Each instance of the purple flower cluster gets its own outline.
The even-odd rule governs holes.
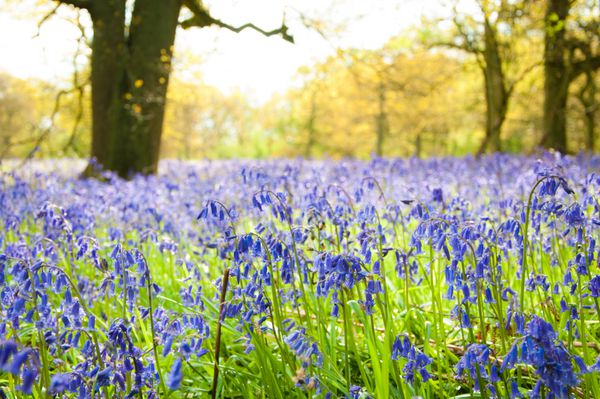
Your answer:
[[[403,369],[403,378],[409,383],[414,383],[416,373],[420,375],[422,382],[426,382],[432,377],[426,368],[432,361],[432,359],[426,355],[412,344],[406,335],[402,338],[398,336],[395,339],[392,349],[392,359],[395,360],[402,358],[406,359],[407,361]]]
[[[0,397],[17,391],[26,395],[87,398],[159,398],[174,390],[193,395],[219,389],[221,396],[254,396],[377,397],[442,396],[455,389],[458,396],[474,391],[485,397],[536,397],[559,398],[600,395],[597,322],[600,296],[600,191],[600,157],[543,154],[538,157],[496,155],[480,158],[343,160],[318,162],[299,160],[257,161],[163,162],[161,174],[124,181],[109,173],[103,181],[79,179],[43,161],[31,163],[26,169],[0,175]]]
[[[534,315],[532,320],[527,324],[525,334],[520,343],[515,343],[505,358],[502,367],[502,371],[515,367],[518,362],[533,366],[538,379],[531,393],[531,397],[539,399],[541,389],[545,386],[548,390],[547,398],[566,398],[571,397],[571,388],[578,386],[579,378],[575,371],[574,363],[578,366],[580,374],[587,373],[588,369],[583,361],[579,356],[570,354],[565,347],[562,342],[558,341],[557,336],[551,324]]]

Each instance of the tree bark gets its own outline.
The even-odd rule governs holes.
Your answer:
[[[199,0],[135,0],[129,26],[126,21],[127,0],[57,0],[61,3],[87,10],[90,14],[93,25],[93,34],[91,64],[92,108],[92,142],[91,161],[84,172],[85,176],[95,175],[102,169],[116,171],[122,178],[137,173],[149,174],[157,172],[167,92],[176,30],[179,24],[178,18],[183,4],[192,12],[193,17],[181,23],[184,28],[195,26],[199,27],[216,26],[238,32],[249,28],[266,36],[280,35],[284,40],[294,43],[284,22],[279,28],[266,31],[250,23],[235,27],[212,17]]]
[[[483,50],[484,64],[483,70],[485,86],[486,110],[486,128],[485,137],[478,151],[478,156],[488,150],[493,152],[502,150],[501,139],[501,130],[505,120],[506,116],[508,100],[508,93],[505,83],[505,79],[495,31],[486,16],[484,24],[484,40],[485,46]]]
[[[95,169],[93,162],[103,165],[107,164],[109,151],[109,134],[114,130],[120,109],[120,91],[121,79],[124,75],[125,67],[125,0],[108,0],[94,3],[93,8],[89,9],[92,18],[94,35],[91,46],[92,120],[92,146],[91,150],[92,162],[88,168],[87,174],[92,174]]]
[[[569,66],[565,60],[567,47],[565,33],[566,19],[570,9],[570,0],[548,0],[545,18],[544,79],[543,137],[541,144],[546,148],[551,148],[564,153],[568,151],[566,128],[566,115],[569,84],[572,78]]]
[[[118,128],[113,131],[111,155],[107,167],[118,172],[122,177],[131,172],[155,173],[157,169],[165,108],[166,95],[178,17],[181,6],[181,0],[136,0],[133,11],[128,42],[128,62],[127,75],[123,80],[121,98],[126,100],[122,105]]]
[[[167,91],[173,47],[181,4],[181,0],[136,0],[128,28],[125,22],[125,0],[108,0],[93,3],[90,9],[93,23],[94,35],[92,46],[92,104],[93,110],[92,157],[102,168],[115,171],[123,178],[135,173],[153,174],[157,171]],[[93,173],[94,165],[89,165],[87,174]]]

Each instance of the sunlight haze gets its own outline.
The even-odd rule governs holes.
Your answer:
[[[293,45],[276,37],[265,37],[256,32],[248,30],[238,34],[221,28],[192,28],[178,32],[175,55],[176,74],[185,74],[189,69],[198,71],[206,83],[215,86],[225,92],[239,91],[262,103],[275,93],[285,91],[293,82],[298,67],[311,64],[333,54],[336,47],[374,48],[382,45],[392,36],[419,22],[427,4],[429,13],[434,1],[421,2],[412,0],[400,1],[383,0],[370,2],[355,0],[330,2],[261,0],[257,1],[237,1],[208,3],[213,16],[235,26],[250,22],[266,30],[279,27],[284,14],[295,41]],[[77,27],[70,21],[77,14],[68,6],[61,6],[57,14],[45,22],[41,29],[40,35],[36,37],[37,26],[44,14],[23,16],[19,11],[26,6],[2,0],[0,15],[0,46],[5,54],[20,54],[0,58],[0,69],[22,78],[37,78],[53,81],[68,81],[73,69],[73,57],[79,35]],[[351,22],[351,29],[343,26],[340,33],[331,33],[325,40],[316,30],[307,28],[300,21],[298,11],[310,19],[321,19],[336,26]],[[89,27],[89,18],[82,11],[81,22]],[[85,58],[80,56],[79,65],[85,64]]]

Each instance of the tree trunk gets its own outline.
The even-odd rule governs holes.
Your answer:
[[[485,29],[484,34],[485,47],[483,52],[484,62],[483,72],[484,76],[486,99],[486,126],[485,137],[478,151],[478,156],[488,150],[493,152],[502,150],[501,139],[501,130],[506,117],[508,98],[508,93],[505,84],[505,80],[495,31],[486,16],[484,25]]]
[[[92,48],[92,104],[93,108],[92,157],[105,169],[116,171],[121,177],[127,177],[134,173],[156,173],[158,163],[167,89],[171,65],[172,52],[181,4],[181,0],[136,0],[127,37],[125,33],[125,0],[108,0],[93,3],[91,11],[94,33]],[[93,169],[88,166],[88,173]]]
[[[545,17],[544,81],[543,135],[541,144],[546,148],[552,148],[563,153],[567,153],[566,114],[569,84],[571,80],[570,69],[565,59],[567,48],[565,34],[566,19],[570,8],[570,0],[548,0],[548,4]]]
[[[418,132],[415,139],[415,151],[414,156],[417,158],[421,158],[422,148],[422,132]]]
[[[266,31],[249,22],[237,27],[212,17],[201,1],[171,0],[54,0],[60,3],[87,10],[90,14],[93,26],[93,37],[91,63],[92,107],[92,144],[91,161],[84,172],[86,176],[97,174],[99,168],[115,171],[122,177],[128,177],[135,173],[154,174],[158,165],[168,83],[171,70],[171,62],[179,14],[183,4],[194,15],[181,23],[184,28],[217,26],[236,32],[251,28],[265,36],[279,35],[285,40],[293,44],[293,38],[284,22],[278,29]],[[134,5],[128,27],[125,12]]]
[[[92,163],[88,168],[87,174],[93,173],[94,168],[93,162],[103,165],[107,164],[109,151],[109,137],[115,126],[120,108],[120,91],[121,79],[124,75],[125,61],[125,6],[126,0],[107,0],[94,3],[90,12],[93,24],[93,38],[91,47],[92,119],[92,147],[91,151]]]
[[[376,154],[378,157],[382,157],[384,153],[384,145],[385,139],[388,134],[389,128],[387,113],[386,108],[386,88],[382,78],[380,78],[380,82],[378,88],[378,113],[376,119]]]
[[[585,111],[585,116],[587,136],[586,141],[586,150],[591,153],[593,153],[595,149],[596,120],[595,119],[595,109],[597,108],[597,104],[594,104],[593,106]]]
[[[594,153],[595,143],[596,119],[596,112],[598,108],[598,104],[596,100],[597,87],[594,78],[594,73],[590,68],[586,72],[586,83],[579,92],[577,97],[581,103],[584,109],[584,118],[586,134],[586,150],[591,153]]]
[[[304,157],[309,158],[312,153],[312,149],[316,142],[317,131],[316,128],[316,114],[317,110],[316,97],[316,91],[313,91],[311,96],[310,113],[307,122],[306,127],[308,136],[304,151]]]

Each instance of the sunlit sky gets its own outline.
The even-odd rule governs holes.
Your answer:
[[[279,27],[284,16],[296,43],[291,44],[277,37],[265,37],[253,31],[245,31],[238,34],[219,28],[194,28],[178,31],[175,49],[177,73],[184,76],[192,72],[203,77],[204,81],[226,92],[238,90],[257,101],[264,101],[276,92],[282,92],[293,84],[297,68],[323,59],[334,52],[336,47],[375,48],[382,45],[391,37],[419,23],[423,15],[430,16],[440,10],[440,2],[435,0],[240,0],[219,1],[205,1],[214,17],[233,25],[251,22],[266,30]],[[77,46],[78,30],[68,19],[76,15],[70,6],[61,6],[58,13],[47,21],[36,36],[38,22],[45,15],[35,4],[35,0],[0,0],[0,70],[22,78],[37,78],[59,82],[66,82],[73,70],[73,55]],[[318,18],[332,26],[347,26],[340,33],[329,34],[327,41],[314,30],[308,29],[300,23],[296,9],[309,18]],[[84,25],[90,25],[84,11],[81,19]],[[85,54],[79,61],[85,64]]]

